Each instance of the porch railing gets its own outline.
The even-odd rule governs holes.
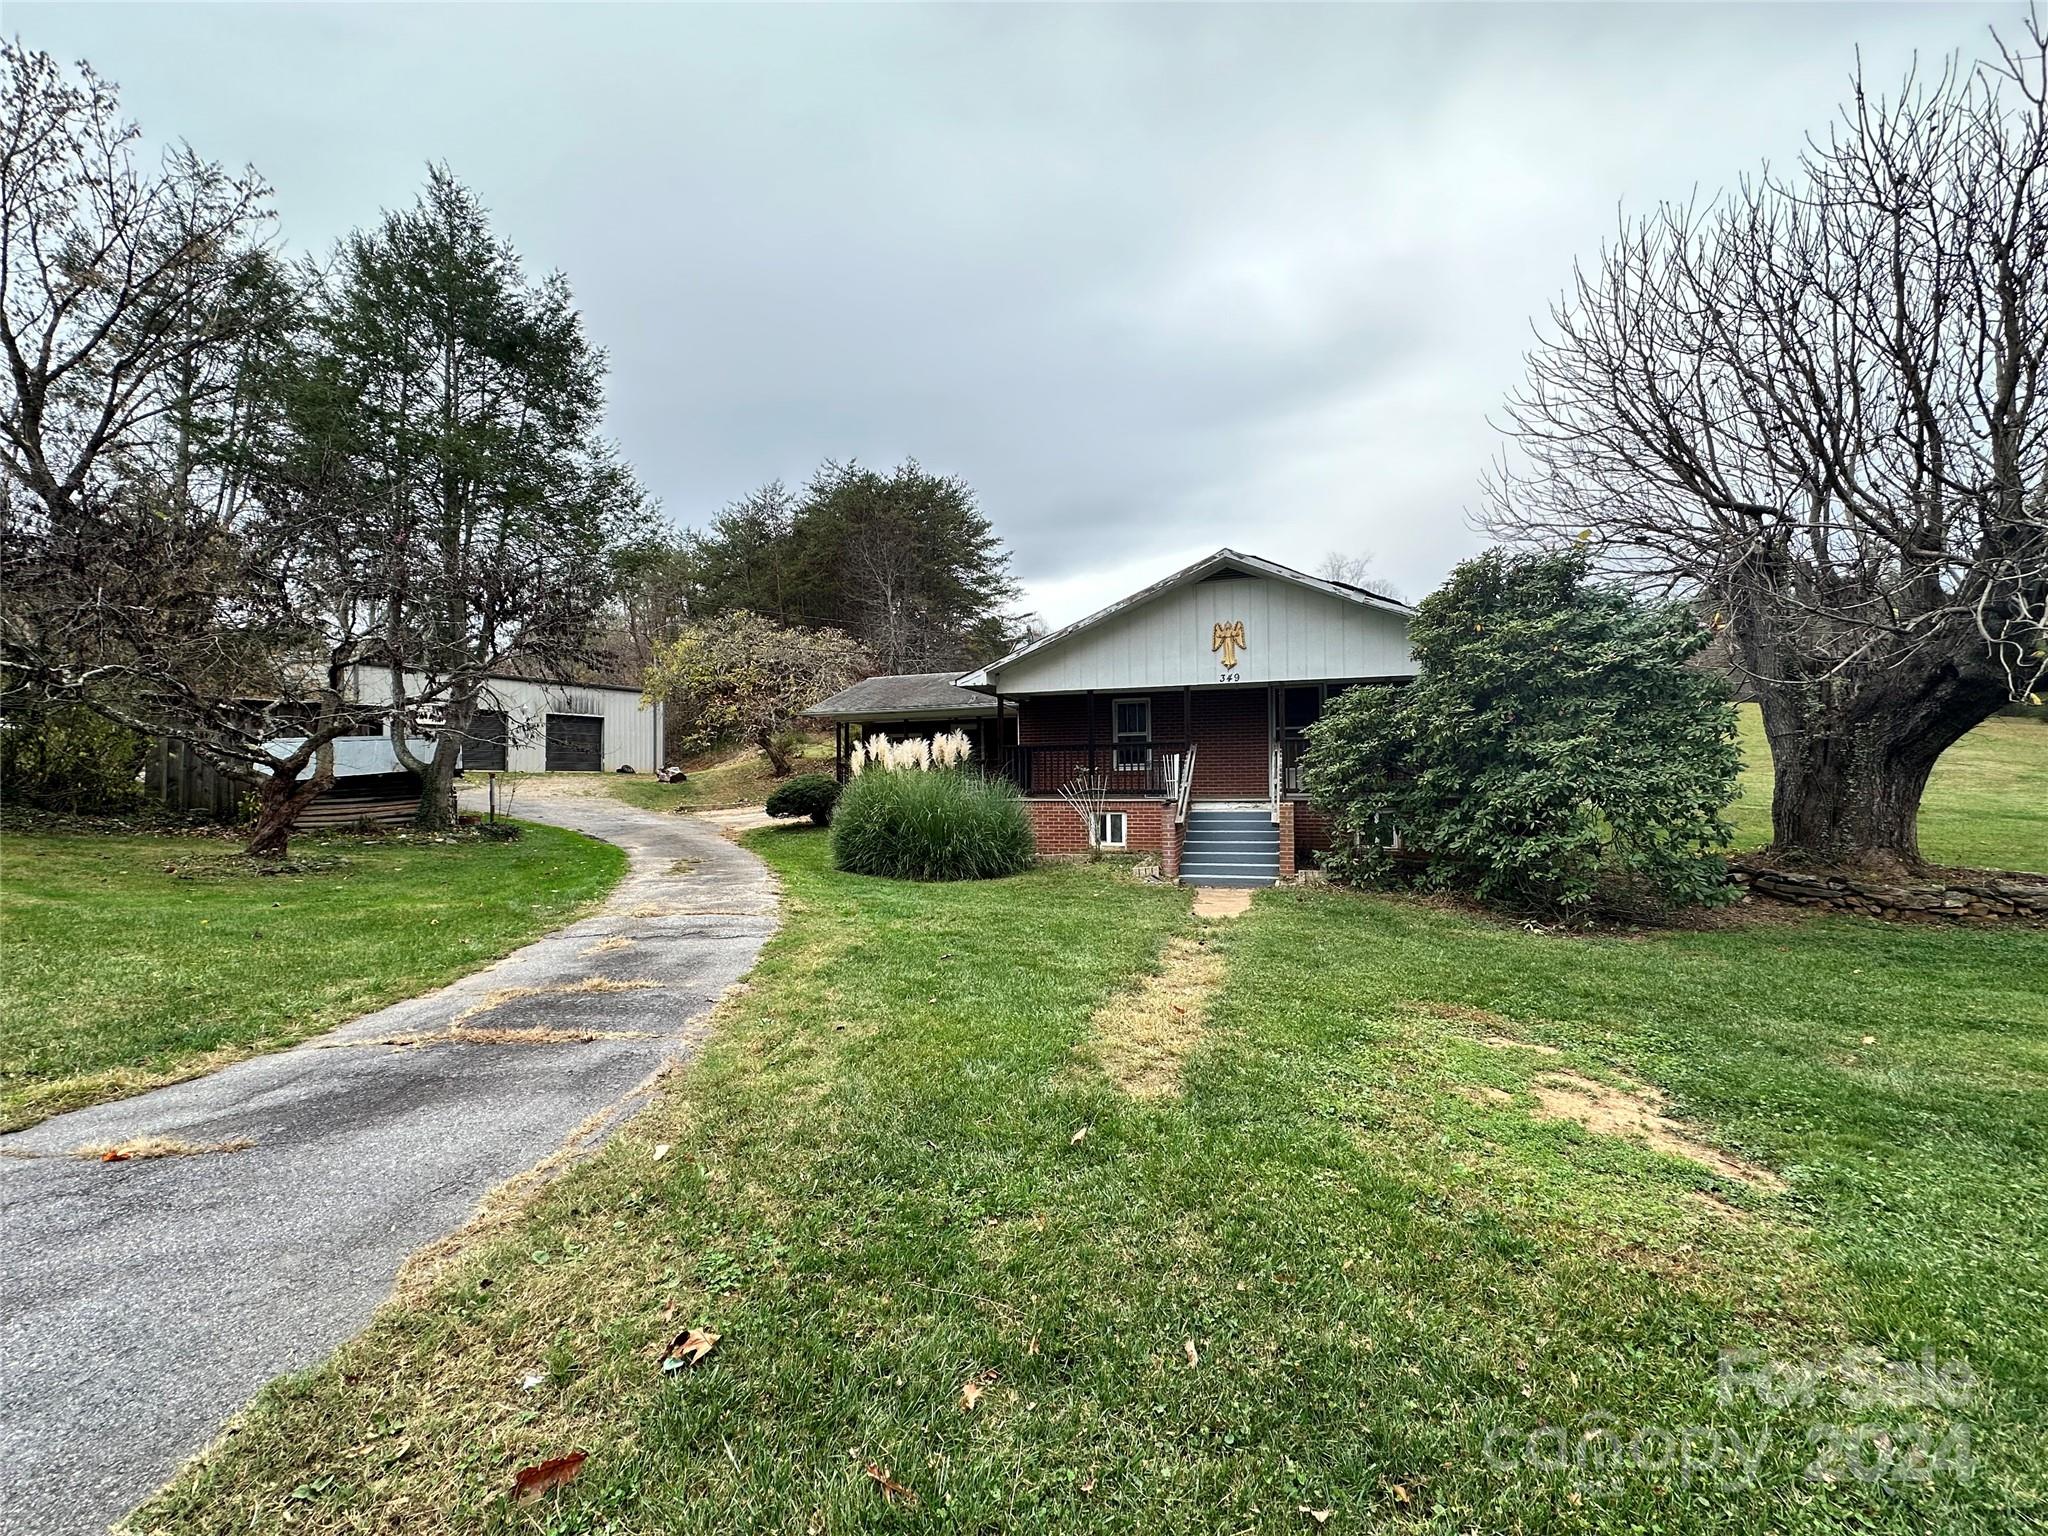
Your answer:
[[[1101,778],[1110,798],[1176,797],[1187,778],[1182,766],[1192,753],[1184,742],[1154,742],[1144,743],[1021,744],[1005,747],[992,766],[1027,795],[1054,795],[1082,774],[1091,773]]]
[[[1288,797],[1304,794],[1302,766],[1310,744],[1301,738],[1283,738],[1279,746],[1279,760],[1278,777],[1280,793]]]

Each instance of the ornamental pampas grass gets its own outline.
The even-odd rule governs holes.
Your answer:
[[[870,769],[890,771],[926,771],[963,766],[972,756],[972,745],[965,733],[957,730],[939,734],[931,739],[919,738],[893,739],[885,734],[863,737],[850,758],[849,769],[853,776]]]

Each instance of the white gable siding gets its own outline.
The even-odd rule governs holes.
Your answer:
[[[1265,576],[1197,581],[1177,588],[1002,668],[993,681],[1004,695],[1367,678],[1406,678],[1414,675],[1404,615]],[[1244,624],[1245,642],[1234,674],[1227,674],[1212,646],[1216,623]]]
[[[545,772],[545,716],[550,713],[600,716],[603,720],[602,757],[604,772],[630,765],[639,774],[660,768],[661,707],[644,705],[638,692],[615,688],[552,684],[518,679],[493,679],[487,684],[479,707],[504,711],[507,718],[507,769],[517,772]],[[356,670],[357,699],[365,703],[386,703],[391,697],[388,671],[364,666]],[[424,686],[422,679],[409,676],[408,687]]]

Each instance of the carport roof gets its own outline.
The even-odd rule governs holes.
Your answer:
[[[852,722],[960,717],[993,716],[996,708],[994,700],[987,694],[959,687],[955,680],[961,674],[947,671],[876,676],[857,682],[804,711],[808,717]]]

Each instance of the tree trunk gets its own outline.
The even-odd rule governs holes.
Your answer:
[[[1916,678],[1890,673],[1852,694],[1839,684],[1801,685],[1757,683],[1774,764],[1773,852],[1796,862],[1832,867],[1863,867],[1904,874],[1924,868],[1917,833],[1919,805],[1931,771],[1941,753],[2006,703],[2007,691],[1995,677],[1944,667]]]
[[[756,743],[769,761],[772,777],[785,777],[791,772],[792,764],[788,755],[783,749],[777,732],[764,731],[757,734]]]
[[[333,776],[316,773],[313,778],[302,781],[274,773],[264,778],[258,787],[258,812],[244,851],[248,856],[281,860],[287,852],[289,837],[300,814],[333,784]]]
[[[426,760],[421,776],[423,790],[414,824],[423,830],[445,831],[455,827],[457,820],[454,781],[462,738],[468,733],[467,720],[458,728],[452,720],[443,728],[432,756]]]

